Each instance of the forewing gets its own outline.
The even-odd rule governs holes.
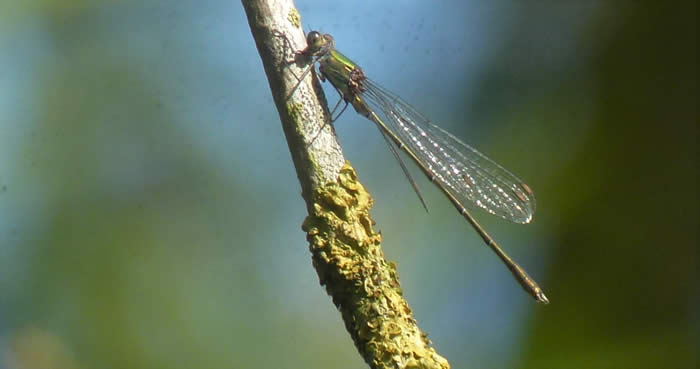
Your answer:
[[[504,168],[448,132],[433,124],[411,106],[395,95],[370,80],[365,80],[363,97],[374,111],[384,117],[387,124],[412,152],[421,159],[434,176],[434,180],[444,187],[465,207],[480,208],[492,214],[517,223],[527,223],[531,221],[535,210],[535,198],[530,188],[517,177]]]

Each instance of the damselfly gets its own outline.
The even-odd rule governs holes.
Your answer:
[[[299,83],[318,62],[321,81],[329,80],[345,103],[341,114],[350,103],[358,113],[375,123],[407,175],[424,206],[424,201],[393,146],[392,142],[407,154],[452,203],[458,211],[471,225],[490,248],[494,251],[510,270],[521,286],[539,302],[548,304],[548,299],[535,281],[512,259],[501,249],[495,241],[476,221],[465,207],[471,205],[515,223],[530,223],[535,210],[535,198],[530,188],[512,173],[444,130],[433,124],[419,112],[400,98],[367,78],[360,67],[334,48],[334,38],[330,35],[312,31],[307,34],[307,48],[298,53],[305,56],[311,64],[301,77]]]

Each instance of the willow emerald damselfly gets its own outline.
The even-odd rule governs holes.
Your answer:
[[[522,287],[540,303],[549,303],[543,291],[521,266],[508,256],[496,242],[472,216],[466,206],[476,207],[515,223],[530,223],[535,212],[535,197],[529,186],[503,167],[446,131],[435,125],[414,108],[397,96],[366,77],[362,69],[354,62],[335,49],[334,38],[330,35],[312,31],[307,34],[307,48],[299,52],[311,65],[302,75],[299,82],[304,78],[315,64],[319,63],[319,76],[322,81],[329,81],[340,95],[345,104],[340,113],[349,105],[376,125],[409,178],[421,201],[426,206],[416,186],[392,145],[392,143],[409,156],[429,179],[437,186],[486,243],[505,264]]]

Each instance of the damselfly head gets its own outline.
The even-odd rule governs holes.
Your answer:
[[[306,37],[308,46],[311,47],[318,45],[319,42],[323,42],[322,40],[322,36],[319,32],[315,31],[310,31],[307,35]]]
[[[333,47],[333,37],[327,34],[322,34],[317,31],[311,31],[306,35],[307,42],[307,46],[308,50],[311,55],[316,55],[317,53],[327,51],[329,47]]]

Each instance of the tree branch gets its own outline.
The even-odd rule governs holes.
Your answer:
[[[314,267],[322,284],[341,313],[347,329],[364,360],[374,369],[403,368],[449,368],[447,361],[435,352],[425,334],[418,328],[407,302],[403,299],[395,264],[386,261],[380,246],[382,236],[374,231],[369,213],[373,200],[359,181],[354,170],[345,160],[331,125],[326,123],[329,117],[326,102],[317,79],[307,77],[288,99],[289,94],[297,83],[294,68],[300,76],[302,69],[288,63],[295,51],[305,48],[304,34],[300,26],[300,17],[291,0],[243,0],[250,27],[263,63],[292,156],[309,214],[301,227],[307,234]]]

